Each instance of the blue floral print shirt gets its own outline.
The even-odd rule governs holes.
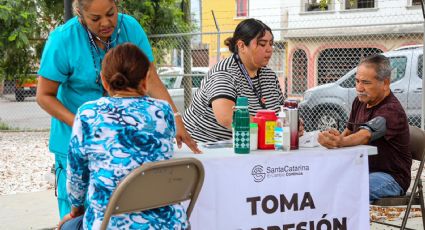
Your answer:
[[[79,207],[86,204],[83,225],[84,229],[99,229],[110,197],[120,181],[134,169],[147,162],[171,159],[173,152],[173,141],[176,131],[173,111],[167,102],[145,96],[125,98],[103,97],[95,101],[85,103],[78,109],[73,126],[68,157],[67,178],[67,191],[72,206]],[[113,216],[110,221],[108,229],[186,229],[188,225],[185,211],[181,205],[173,205],[156,209]]]

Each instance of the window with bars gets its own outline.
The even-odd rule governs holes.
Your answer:
[[[248,0],[236,0],[236,16],[239,17],[248,17]]]
[[[375,6],[375,1],[377,0],[345,0],[345,8],[348,9],[357,9],[370,8],[374,8]]]
[[[317,71],[318,79],[317,83],[320,85],[334,82],[344,75],[349,71],[358,65],[359,62],[362,57],[366,57],[370,55],[378,53],[382,53],[382,50],[375,48],[372,47],[368,48],[334,48],[326,49],[321,52],[318,57],[318,67]]]
[[[292,74],[293,72],[292,81],[292,94],[298,95],[302,95],[307,89],[307,73],[308,65],[307,67],[308,59],[306,53],[304,50],[299,49],[294,52],[292,63]]]
[[[304,0],[304,7],[305,11],[326,11],[331,9],[331,0]]]
[[[420,7],[421,3],[421,0],[412,0],[411,2],[412,4],[410,5],[414,6],[419,5]]]

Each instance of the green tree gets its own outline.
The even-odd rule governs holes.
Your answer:
[[[39,34],[44,35],[44,37],[53,29],[59,25],[64,23],[63,16],[64,18],[64,0],[37,0],[37,4],[38,12],[37,18],[38,22],[36,26]]]
[[[131,0],[121,1],[121,7],[123,7],[124,11],[138,19],[141,24],[145,30],[147,34],[177,33],[182,32],[186,32],[191,28],[184,20],[184,15],[181,8],[182,0]],[[184,2],[189,0],[183,0]]]
[[[50,31],[59,25],[63,23],[64,7],[63,0],[0,0],[0,76],[6,76],[10,81],[15,75],[35,71],[35,66],[39,61],[45,41]],[[185,22],[181,8],[182,1],[189,1],[187,0],[127,0],[125,1],[119,1],[120,9],[136,18],[143,26],[147,34],[172,33],[186,32],[190,30],[190,26]],[[175,40],[158,39],[151,42],[156,59],[159,61],[165,49],[176,45],[179,41]]]
[[[34,48],[32,50],[30,39],[34,33],[34,25],[36,22],[36,9],[35,0],[0,0],[0,76],[6,76],[6,79],[11,79],[18,74],[23,73],[28,73],[31,69],[32,65],[30,64],[35,56]]]
[[[121,2],[121,7],[123,11],[135,17],[143,27],[148,35],[163,34],[184,33],[191,32],[193,26],[185,19],[185,15],[183,11],[183,4],[187,3],[190,0],[127,0]],[[181,36],[173,36],[169,37],[165,37],[150,39],[156,62],[160,65],[167,53],[174,49],[181,49],[182,45],[186,44],[185,38]],[[186,40],[191,38],[188,35]]]

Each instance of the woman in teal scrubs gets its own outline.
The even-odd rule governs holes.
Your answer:
[[[104,56],[107,51],[118,44],[129,42],[138,46],[146,55],[151,63],[148,79],[148,94],[152,97],[169,101],[175,113],[177,128],[176,140],[179,148],[183,142],[187,145],[196,153],[200,152],[197,146],[185,129],[181,117],[164,86],[156,73],[152,51],[146,35],[140,24],[131,16],[119,13],[114,0],[76,0],[76,6],[77,16],[71,19],[67,23],[56,28],[50,35],[44,48],[39,71],[39,79],[37,91],[37,103],[52,116],[49,146],[50,151],[55,154],[55,159],[58,205],[61,218],[70,212],[70,205],[66,193],[66,171],[67,157],[72,125],[78,107],[88,101],[95,100],[105,95],[100,78],[101,63]]]

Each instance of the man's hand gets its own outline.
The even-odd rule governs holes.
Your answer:
[[[335,129],[331,129],[331,130],[321,132],[318,136],[318,142],[323,146],[330,149],[335,148],[341,147],[341,145],[343,140],[343,136],[341,136],[340,132]]]
[[[299,137],[303,136],[305,129],[305,127],[303,119],[299,118],[299,119],[298,123],[299,121],[298,130],[298,135]]]
[[[196,142],[192,139],[190,135],[185,128],[182,120],[181,116],[177,116],[175,120],[176,122],[177,130],[176,135],[176,139],[177,145],[179,149],[182,147],[182,142],[186,144],[192,151],[193,153],[197,154],[202,153],[201,151],[198,147]]]
[[[331,134],[332,134],[336,136],[340,136],[341,134],[338,130],[331,128],[333,129],[326,130]]]

